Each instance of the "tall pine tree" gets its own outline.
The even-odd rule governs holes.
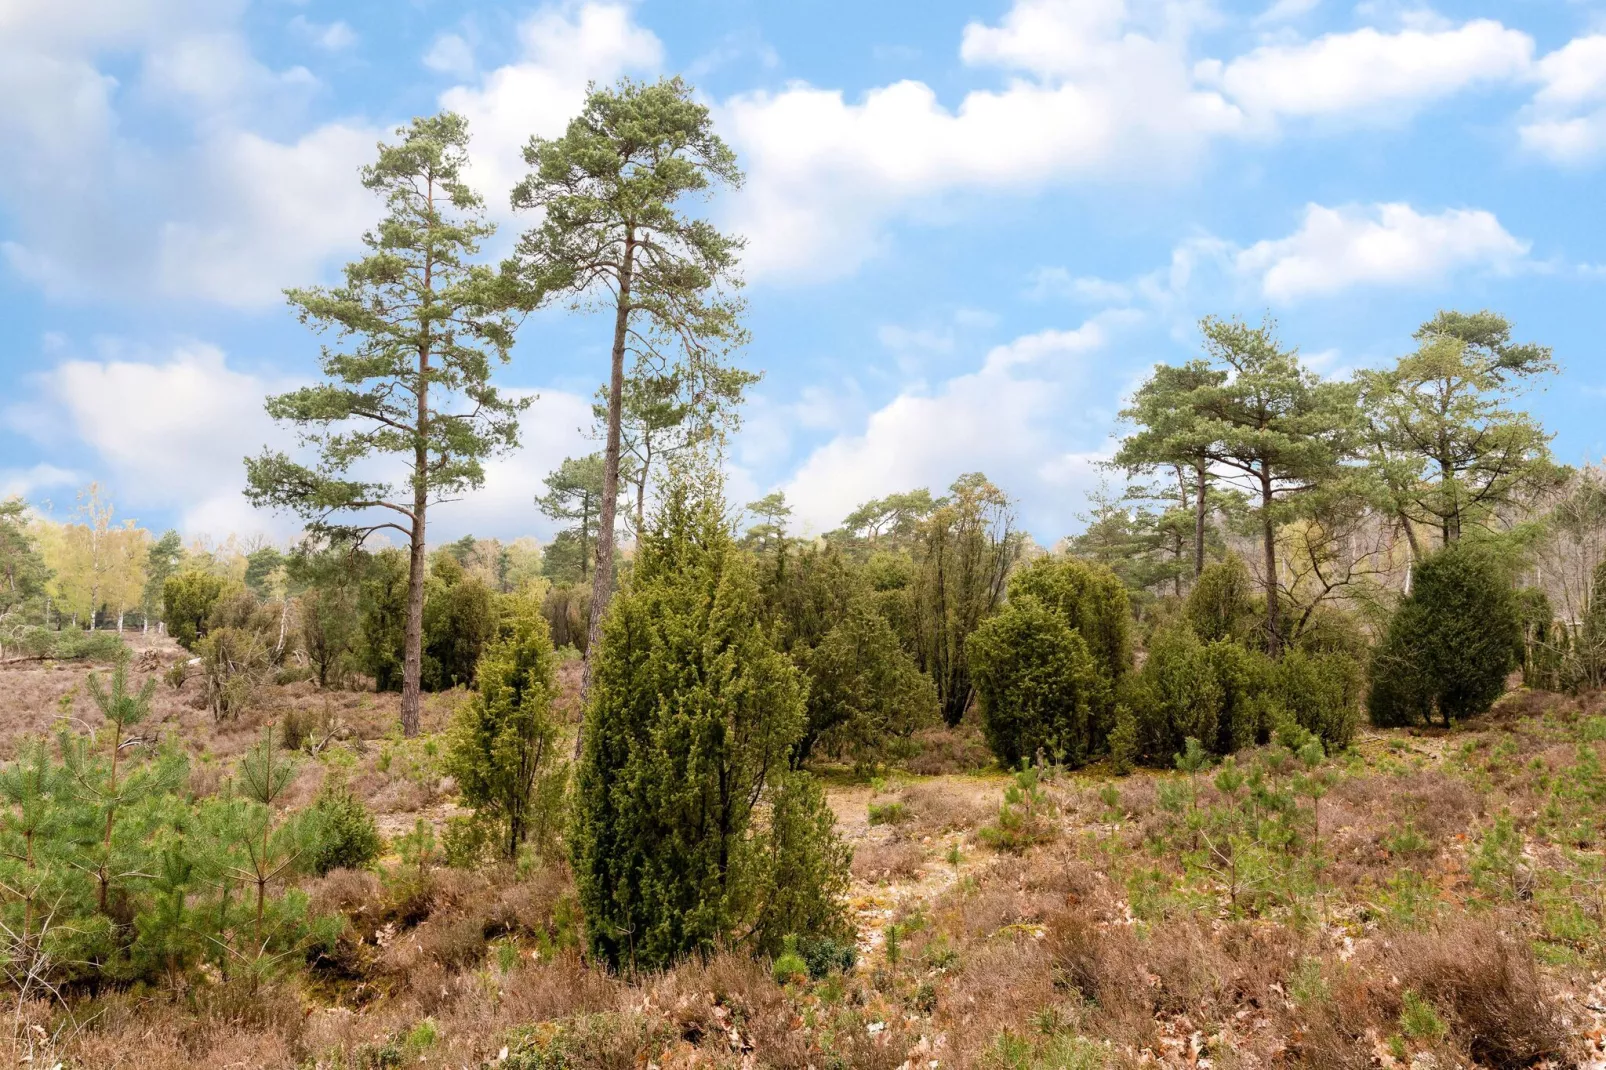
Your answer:
[[[482,219],[482,201],[460,178],[467,159],[468,131],[462,116],[447,113],[414,120],[362,175],[364,185],[384,197],[388,211],[377,229],[363,236],[370,254],[346,266],[344,286],[288,291],[303,322],[354,343],[344,350],[325,346],[321,360],[325,382],[268,399],[269,415],[295,425],[319,457],[311,466],[272,451],[247,461],[248,498],[255,504],[287,508],[313,521],[313,527],[363,536],[386,528],[403,536],[410,550],[403,658],[401,717],[404,733],[415,736],[419,728],[427,515],[430,506],[482,484],[484,458],[516,447],[520,402],[506,397],[491,383],[493,366],[507,360],[514,327],[508,311],[520,298],[506,277],[472,260],[494,227]],[[398,457],[406,473],[395,485],[364,479],[371,457]]]
[[[739,186],[742,177],[733,152],[714,132],[708,107],[693,99],[691,87],[677,77],[645,85],[624,80],[617,88],[595,88],[561,138],[532,138],[523,153],[532,172],[513,189],[514,208],[544,211],[542,222],[520,238],[517,263],[540,295],[568,294],[577,306],[605,308],[614,315],[604,433],[604,467],[584,690],[589,691],[600,628],[612,593],[615,521],[624,452],[626,353],[635,353],[637,367],[676,374],[680,391],[696,410],[712,407],[735,383],[724,354],[746,341],[739,321],[742,306],[731,294],[741,284],[735,270],[742,242],[685,211],[687,203],[718,185]]]

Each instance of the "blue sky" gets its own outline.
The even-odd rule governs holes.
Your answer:
[[[318,344],[284,308],[281,288],[331,280],[377,212],[355,177],[377,140],[411,116],[449,107],[468,115],[475,138],[472,176],[508,242],[522,224],[505,208],[526,138],[560,132],[591,82],[685,72],[748,171],[744,188],[707,206],[714,219],[748,237],[749,367],[764,373],[730,453],[730,491],[737,500],[784,488],[803,531],[824,531],[861,500],[982,470],[1016,496],[1024,525],[1044,543],[1076,529],[1124,397],[1154,362],[1191,356],[1200,314],[1273,315],[1314,368],[1335,376],[1404,351],[1413,327],[1442,307],[1500,309],[1524,338],[1554,345],[1563,373],[1531,401],[1567,462],[1601,456],[1606,334],[1606,2],[1585,0],[1420,5],[1326,0],[928,0],[922,1],[604,0],[527,4],[386,0],[12,0],[0,13],[0,350],[0,488],[66,509],[84,481],[101,480],[126,516],[199,535],[289,533],[285,519],[253,514],[240,495],[242,456],[286,438],[261,412],[262,394],[312,377]],[[485,491],[432,513],[432,539],[549,532],[530,499],[562,456],[586,451],[587,398],[604,375],[607,325],[557,309],[526,322],[505,383],[536,392],[520,453],[493,463]]]

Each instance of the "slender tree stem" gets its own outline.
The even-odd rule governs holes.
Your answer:
[[[1204,567],[1207,512],[1207,490],[1208,468],[1206,463],[1201,460],[1196,465],[1197,482],[1196,487],[1194,545],[1194,575],[1196,580],[1201,576]]]
[[[587,649],[582,679],[581,697],[582,707],[589,696],[594,660],[599,647],[602,623],[612,592],[615,537],[614,531],[620,469],[624,360],[631,308],[631,296],[636,240],[633,227],[626,230],[625,248],[619,273],[615,328],[611,358],[607,430],[604,460],[602,499],[599,503],[596,560],[588,625]],[[576,733],[575,758],[580,756],[583,743],[583,719]]]
[[[1270,472],[1263,467],[1260,474],[1262,519],[1266,598],[1268,652],[1274,659],[1281,653],[1279,592],[1276,571],[1277,563],[1275,537],[1275,524],[1271,512],[1274,496]]]

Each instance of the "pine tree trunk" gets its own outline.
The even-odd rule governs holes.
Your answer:
[[[635,240],[633,231],[628,231],[620,274],[612,352],[603,484],[596,540],[596,560],[589,614],[587,647],[582,677],[581,696],[582,708],[589,695],[594,661],[599,647],[602,621],[611,598],[615,541],[614,531],[620,469],[623,371],[629,321]],[[575,757],[580,757],[583,741],[583,722],[576,734]]]
[[[104,827],[101,861],[98,876],[97,901],[98,912],[102,915],[108,914],[109,871],[115,821],[116,803],[108,804]],[[107,795],[115,800],[118,780],[118,769],[122,738],[122,721],[112,720],[112,750]]]
[[[1197,478],[1195,512],[1194,551],[1194,577],[1198,579],[1204,567],[1207,512],[1207,466],[1201,462],[1197,467]]]
[[[1264,564],[1266,575],[1267,636],[1268,652],[1273,659],[1279,657],[1281,652],[1279,598],[1276,567],[1275,526],[1271,513],[1273,502],[1273,489],[1269,473],[1263,469],[1260,475],[1263,536]]]
[[[420,729],[422,646],[422,620],[426,558],[426,513],[428,501],[428,384],[429,358],[428,349],[421,345],[419,355],[419,378],[413,483],[413,520],[411,529],[407,613],[404,638],[404,656],[401,710],[401,724],[405,738],[415,737]]]
[[[404,643],[404,658],[401,709],[401,723],[404,736],[412,738],[420,731],[422,646],[422,617],[424,597],[424,577],[426,562],[424,531],[424,494],[421,488],[415,495],[416,519],[413,526],[410,551],[408,595]]]

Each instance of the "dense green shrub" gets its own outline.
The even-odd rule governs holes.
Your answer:
[[[1184,750],[1187,739],[1218,740],[1225,693],[1212,668],[1212,659],[1206,647],[1185,621],[1174,621],[1159,627],[1151,641],[1147,659],[1125,699],[1136,719],[1139,755],[1145,760],[1168,766],[1173,755]]]
[[[1503,691],[1523,638],[1517,600],[1504,569],[1490,553],[1463,541],[1424,559],[1415,570],[1413,591],[1401,602],[1372,658],[1368,709],[1374,725],[1403,725],[1430,723],[1436,716],[1444,725],[1487,711]]]
[[[69,628],[59,630],[40,627],[29,627],[6,644],[7,653],[37,658],[60,660],[116,661],[127,649],[121,637],[116,632],[98,632]]]
[[[1125,585],[1106,567],[1071,558],[1042,557],[1018,569],[1009,580],[1005,609],[975,630],[966,649],[989,744],[1000,761],[1010,767],[1038,755],[1077,766],[1103,751],[1115,718],[1115,695],[1130,669],[1132,650],[1130,605]]]
[[[800,672],[772,642],[749,563],[735,545],[715,497],[693,502],[684,487],[675,487],[643,537],[629,583],[614,601],[603,624],[602,648],[595,660],[571,828],[571,856],[592,954],[613,965],[630,962],[653,968],[733,942],[774,951],[787,935],[837,935],[844,925],[841,898],[848,854],[835,837],[830,811],[805,774],[788,772],[788,759],[806,728],[806,686]]]
[[[424,590],[421,687],[428,692],[473,684],[475,666],[487,640],[495,633],[498,613],[494,594],[480,577],[468,573],[448,550],[433,555]],[[401,690],[407,608],[408,558],[401,550],[387,549],[372,555],[361,588],[362,604],[360,659],[363,668],[374,678],[377,691]]]
[[[1080,635],[1098,671],[1111,691],[1132,666],[1131,610],[1127,588],[1115,573],[1106,567],[1073,558],[1052,556],[1039,558],[1018,569],[1010,578],[1008,589],[1010,601],[1031,597],[1053,612]]]
[[[1273,727],[1275,700],[1270,693],[1276,668],[1267,656],[1229,639],[1219,639],[1206,645],[1205,652],[1210,671],[1221,692],[1221,703],[1215,738],[1203,741],[1209,751],[1224,755],[1246,747],[1266,742]]]
[[[584,654],[588,639],[590,589],[588,585],[555,583],[545,591],[542,603],[542,613],[547,622],[552,642],[557,647],[570,646]]]
[[[1320,655],[1339,654],[1364,661],[1369,649],[1369,640],[1356,615],[1339,609],[1331,604],[1317,604],[1309,613],[1291,643],[1307,653]]]
[[[1082,637],[1057,613],[1034,598],[1022,594],[973,633],[968,644],[972,678],[975,682],[985,736],[996,758],[1007,767],[1016,767],[1022,759],[1035,759],[1040,752],[1050,760],[1079,766],[1104,745],[1095,732],[1092,708],[1108,691]]]
[[[456,686],[472,686],[480,656],[496,629],[497,611],[492,590],[480,579],[464,571],[460,563],[449,553],[437,553],[433,561],[424,604],[421,686],[428,691],[440,691]]]
[[[299,599],[298,612],[302,650],[306,655],[313,675],[321,688],[341,684],[344,680],[350,655],[355,645],[359,621],[356,602],[351,590],[340,588],[307,590]]]
[[[855,597],[843,615],[815,646],[796,649],[792,657],[808,678],[807,724],[798,748],[799,760],[806,759],[816,746],[866,767],[908,756],[914,733],[939,721],[937,695],[932,682],[901,647],[892,629],[868,597]]]
[[[477,691],[458,709],[449,732],[445,769],[454,776],[464,801],[499,829],[502,856],[515,861],[521,846],[533,838],[537,850],[545,851],[557,833],[567,771],[556,755],[557,723],[552,711],[556,691],[556,659],[545,621],[536,605],[524,604],[511,613],[499,636],[487,645],[479,663]]]
[[[805,771],[781,771],[769,791],[768,829],[751,841],[759,849],[745,851],[738,855],[737,887],[745,901],[743,913],[754,919],[751,925],[756,950],[774,955],[789,935],[814,941],[852,942],[852,930],[844,913],[852,851],[836,834],[833,814],[821,786]]]
[[[382,854],[383,844],[373,813],[352,792],[342,777],[332,775],[320,791],[313,805],[317,826],[316,844],[309,855],[308,868],[320,877],[336,868],[363,869],[372,864]]]
[[[1185,602],[1183,614],[1196,635],[1206,642],[1229,640],[1246,643],[1256,638],[1263,614],[1256,592],[1257,586],[1243,560],[1234,554],[1206,566],[1196,581]]]
[[[360,641],[361,605],[359,586],[369,558],[363,552],[346,547],[319,547],[309,542],[297,548],[285,561],[288,592],[296,597],[299,637],[310,668],[320,687],[339,686],[353,667]]]
[[[888,622],[905,650],[914,653],[918,650],[919,640],[912,598],[912,588],[918,577],[918,567],[910,554],[900,550],[879,550],[870,554],[863,568],[863,575],[871,590],[871,597],[878,611]]]
[[[1320,738],[1330,755],[1350,745],[1360,721],[1365,682],[1364,662],[1346,653],[1310,653],[1298,647],[1287,650],[1275,668],[1275,698],[1278,709],[1302,728]]]
[[[361,584],[362,613],[360,625],[361,641],[359,646],[361,667],[371,676],[377,691],[400,691],[402,686],[404,645],[407,613],[408,556],[400,549],[386,548],[373,554]]]
[[[187,650],[194,650],[198,640],[206,635],[214,608],[224,591],[225,584],[223,578],[197,570],[189,570],[167,578],[163,586],[163,616],[169,635]]]
[[[907,755],[914,732],[935,722],[938,713],[936,691],[929,677],[922,673],[883,614],[864,570],[833,547],[796,549],[782,544],[757,563],[761,596],[777,644],[803,672],[808,684],[806,727],[796,753],[798,763],[808,759],[818,747],[865,767]]]

